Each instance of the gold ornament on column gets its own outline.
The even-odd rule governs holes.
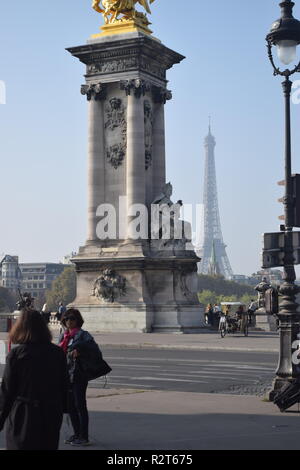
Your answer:
[[[141,31],[147,34],[151,34],[153,32],[147,27],[151,24],[145,14],[136,10],[136,4],[140,4],[145,9],[147,13],[151,14],[149,3],[153,3],[155,0],[93,0],[92,6],[94,10],[102,14],[104,18],[105,24],[102,28],[102,34],[93,35],[92,37],[96,37],[127,32],[137,31]]]

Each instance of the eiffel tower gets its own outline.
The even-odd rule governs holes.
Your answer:
[[[204,142],[205,148],[205,167],[203,203],[204,207],[204,221],[203,244],[200,250],[200,255],[202,259],[199,265],[199,272],[202,274],[208,274],[217,273],[221,275],[226,279],[229,279],[234,275],[226,252],[226,246],[224,243],[221,229],[218,200],[214,149],[215,151],[216,142],[214,137],[211,133],[211,126],[209,123],[209,132]],[[216,266],[211,266],[213,262]]]

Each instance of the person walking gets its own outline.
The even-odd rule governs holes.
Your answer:
[[[219,305],[218,304],[214,304],[213,311],[213,325],[214,327],[218,327],[220,318],[221,309]]]
[[[90,349],[95,343],[93,338],[88,332],[81,329],[84,321],[78,309],[70,308],[64,314],[61,320],[62,325],[67,329],[60,335],[59,341],[59,345],[63,350],[67,357],[68,370],[69,374],[70,390],[68,396],[68,408],[74,434],[64,441],[65,443],[80,447],[90,445],[89,438],[89,418],[86,399],[86,394],[88,383],[88,379],[83,371],[82,364]]]
[[[51,342],[51,334],[40,313],[30,309],[21,310],[21,315],[9,333],[10,342],[19,346],[13,348],[8,355],[0,390],[0,432],[6,422],[6,442],[7,450],[58,450],[60,430],[67,403],[68,377],[66,359],[61,349]]]
[[[213,318],[213,308],[211,303],[209,304],[208,304],[206,308],[205,315],[206,322],[207,324],[212,326]]]
[[[56,318],[58,322],[60,322],[62,318],[62,317],[66,311],[67,310],[63,303],[64,302],[59,302],[59,305],[58,310],[56,314]]]
[[[251,300],[248,308],[249,324],[250,325],[254,325],[254,314],[257,309],[257,302],[255,302],[252,298]]]

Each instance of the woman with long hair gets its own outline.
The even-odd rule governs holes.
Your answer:
[[[2,430],[6,421],[6,432],[7,450],[58,450],[59,436],[67,400],[68,378],[65,356],[59,347],[53,344],[51,334],[40,313],[31,309],[24,309],[9,334],[9,338],[12,343],[19,346],[13,348],[8,355],[0,390],[0,431]]]
[[[63,350],[67,357],[67,361],[69,374],[70,388],[70,392],[68,396],[68,408],[74,434],[67,439],[64,443],[80,447],[90,445],[89,438],[89,417],[87,407],[86,394],[88,383],[88,379],[82,368],[82,364],[89,350],[94,344],[94,340],[92,336],[81,328],[84,322],[80,312],[74,308],[70,308],[64,314],[60,322],[66,330],[60,334],[59,345]]]

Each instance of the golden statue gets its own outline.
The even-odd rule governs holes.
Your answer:
[[[151,31],[147,28],[150,23],[147,18],[146,15],[136,10],[135,6],[138,2],[145,9],[147,13],[152,14],[149,5],[148,0],[93,0],[92,8],[103,15],[106,25],[111,25],[120,26],[122,23],[124,27],[129,22],[137,27],[143,28],[146,32],[151,33]],[[154,2],[154,0],[149,0],[150,4]],[[119,15],[124,15],[119,19],[118,17]]]

